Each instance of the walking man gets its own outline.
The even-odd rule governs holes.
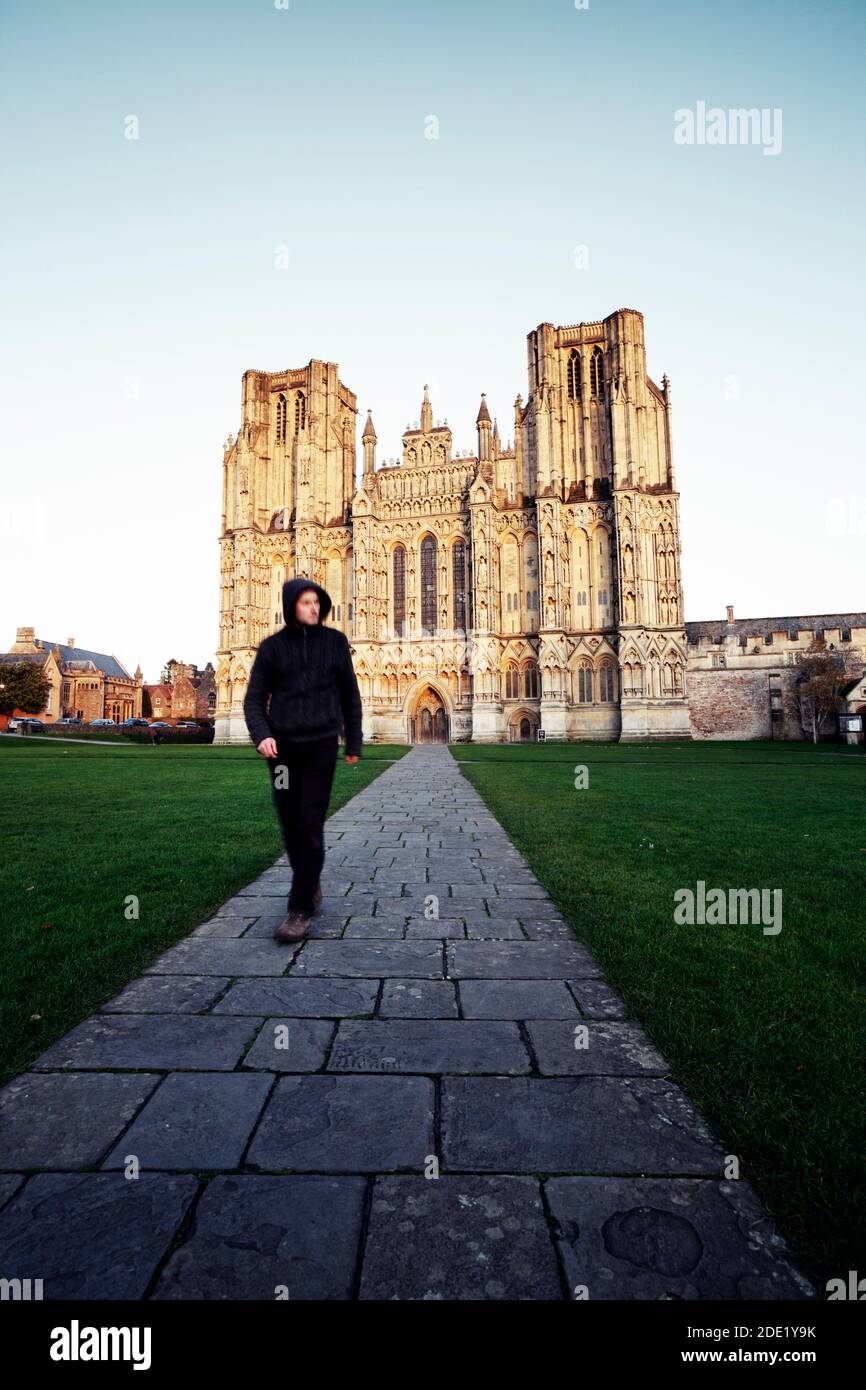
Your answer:
[[[282,595],[285,628],[261,641],[253,664],[244,704],[244,715],[252,741],[269,766],[273,798],[293,875],[287,915],[274,934],[276,940],[287,943],[301,942],[308,932],[311,915],[318,911],[322,896],[319,880],[324,861],[324,826],[336,764],[339,731],[345,729],[345,763],[356,764],[362,749],[362,704],[348,641],[340,630],[322,624],[332,606],[328,593],[316,582],[298,578],[285,582]]]

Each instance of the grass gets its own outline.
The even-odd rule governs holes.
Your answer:
[[[808,1272],[821,1281],[864,1267],[864,1061],[866,1038],[863,887],[866,868],[866,759],[860,751],[807,745],[684,743],[660,746],[569,744],[498,746],[451,745],[454,756],[581,939],[588,944],[612,985],[669,1061],[673,1075],[707,1117],[729,1153],[740,1157],[741,1176],[752,1182]],[[761,925],[674,925],[674,893],[701,880],[709,887],[782,888],[784,925],[777,936],[763,935]],[[576,765],[588,768],[589,787],[574,789]]]
[[[0,866],[0,1081],[4,1082],[27,1066],[51,1043],[100,1006],[283,852],[265,762],[249,747],[96,746],[3,738],[0,743],[4,792],[0,812],[4,852]],[[329,812],[334,812],[408,750],[379,744],[352,766],[338,758]],[[128,894],[139,898],[139,920],[127,920],[124,910]]]

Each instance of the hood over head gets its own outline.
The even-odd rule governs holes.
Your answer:
[[[321,625],[331,609],[332,603],[327,591],[314,581],[301,578],[295,578],[284,582],[282,592],[282,597],[284,618],[287,625],[297,622],[295,615],[295,605],[298,598],[305,590],[312,589],[317,593],[320,602],[319,625]]]

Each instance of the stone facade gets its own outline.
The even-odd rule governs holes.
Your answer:
[[[110,718],[118,722],[141,714],[143,679],[139,666],[132,677],[115,656],[77,647],[73,636],[64,644],[37,638],[33,627],[18,627],[14,644],[4,659],[11,661],[18,657],[44,659],[43,669],[51,685],[48,701],[39,715],[46,723],[61,717],[76,717],[88,722],[97,718]]]
[[[161,682],[147,687],[151,703],[152,718],[172,722],[180,720],[206,720],[214,718],[216,707],[216,693],[215,670],[212,663],[208,662],[203,670],[193,664],[170,660],[163,669]]]
[[[370,742],[548,739],[663,739],[689,736],[678,504],[671,450],[670,387],[647,376],[642,314],[623,308],[601,321],[560,327],[545,322],[528,335],[528,397],[514,402],[514,442],[505,447],[482,394],[475,455],[454,454],[448,420],[436,420],[426,387],[418,421],[404,432],[401,462],[376,468],[376,433],[369,411],[362,436],[363,474],[356,485],[356,397],[339,380],[337,364],[312,359],[305,368],[281,372],[247,371],[243,378],[241,428],[224,446],[216,743],[248,741],[241,707],[253,658],[260,640],[282,625],[281,584],[295,575],[317,580],[331,594],[332,620],[349,638],[364,705],[364,737]]]
[[[847,667],[852,680],[866,670],[866,612],[735,620],[732,608],[728,608],[726,621],[687,622],[688,655],[687,672],[691,733],[695,739],[804,739],[795,685],[799,658],[814,640],[824,641],[828,649],[845,654]]]

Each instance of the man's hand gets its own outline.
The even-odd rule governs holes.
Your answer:
[[[266,758],[276,758],[278,755],[276,741],[273,737],[269,737],[262,740],[257,747],[257,751]]]
[[[352,764],[356,763],[359,759],[359,755],[346,755],[344,761],[348,764]]]

